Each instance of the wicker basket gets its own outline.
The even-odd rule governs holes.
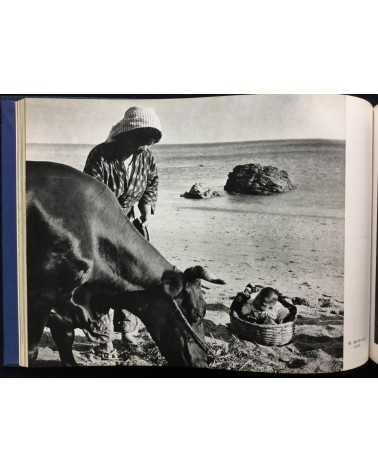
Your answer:
[[[231,327],[234,333],[239,337],[246,340],[252,341],[259,344],[269,346],[282,346],[290,343],[293,339],[295,332],[295,321],[291,321],[286,323],[273,325],[266,325],[253,323],[243,320],[233,311],[230,313]]]

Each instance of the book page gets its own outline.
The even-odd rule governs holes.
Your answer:
[[[28,283],[28,322],[34,345],[29,347],[32,365],[45,366],[57,361],[67,365],[180,365],[252,372],[301,373],[336,372],[363,364],[367,360],[370,293],[371,141],[372,108],[367,102],[343,96],[321,95],[256,95],[181,99],[115,100],[35,99],[27,100]],[[195,282],[192,297],[179,288]],[[174,272],[175,285],[167,279],[166,272]],[[90,344],[84,333],[92,335]],[[172,303],[166,306],[168,294]],[[198,283],[202,279],[203,294]],[[140,129],[148,130],[148,137]]]
[[[19,334],[19,365],[25,367],[28,365],[27,320],[27,278],[26,255],[26,177],[25,173],[26,153],[26,100],[19,100],[16,105],[17,141],[16,149],[17,151],[16,163],[17,169],[17,239],[18,289],[18,312]]]
[[[372,264],[371,269],[372,278],[371,283],[371,315],[370,338],[370,357],[374,362],[378,363],[378,317],[377,310],[378,306],[377,301],[377,267],[377,237],[378,187],[378,108],[374,107],[374,125],[373,168],[372,189],[373,193],[372,218],[372,255],[371,260]]]
[[[369,102],[353,97],[346,97],[346,175],[345,218],[345,308],[344,343],[344,369],[349,369],[360,366],[368,360],[369,332],[370,295],[371,253],[371,213],[372,191],[371,181],[372,169],[372,142],[373,110]]]

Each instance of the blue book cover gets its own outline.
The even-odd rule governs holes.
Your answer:
[[[1,109],[1,207],[2,211],[1,218],[1,241],[2,249],[1,253],[2,261],[2,306],[3,318],[2,322],[3,340],[3,365],[19,365],[19,343],[17,279],[17,215],[16,192],[16,100],[2,99],[0,103]]]

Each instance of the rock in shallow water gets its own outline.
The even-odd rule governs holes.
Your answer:
[[[192,199],[207,199],[221,196],[221,194],[220,193],[209,188],[200,183],[195,183],[188,192],[183,193],[181,197]]]
[[[252,164],[239,165],[235,167],[231,173],[229,174],[227,182],[224,188],[227,192],[232,193],[259,195],[270,195],[276,193],[284,193],[295,189],[294,185],[291,181],[286,171],[272,166],[263,166],[259,164]]]

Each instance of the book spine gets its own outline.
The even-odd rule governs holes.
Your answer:
[[[16,187],[16,101],[3,98],[0,103],[1,107],[1,205],[2,212],[1,217],[1,232],[2,256],[1,267],[2,277],[3,345],[3,365],[19,365],[19,333],[18,310],[17,243],[17,210]]]

